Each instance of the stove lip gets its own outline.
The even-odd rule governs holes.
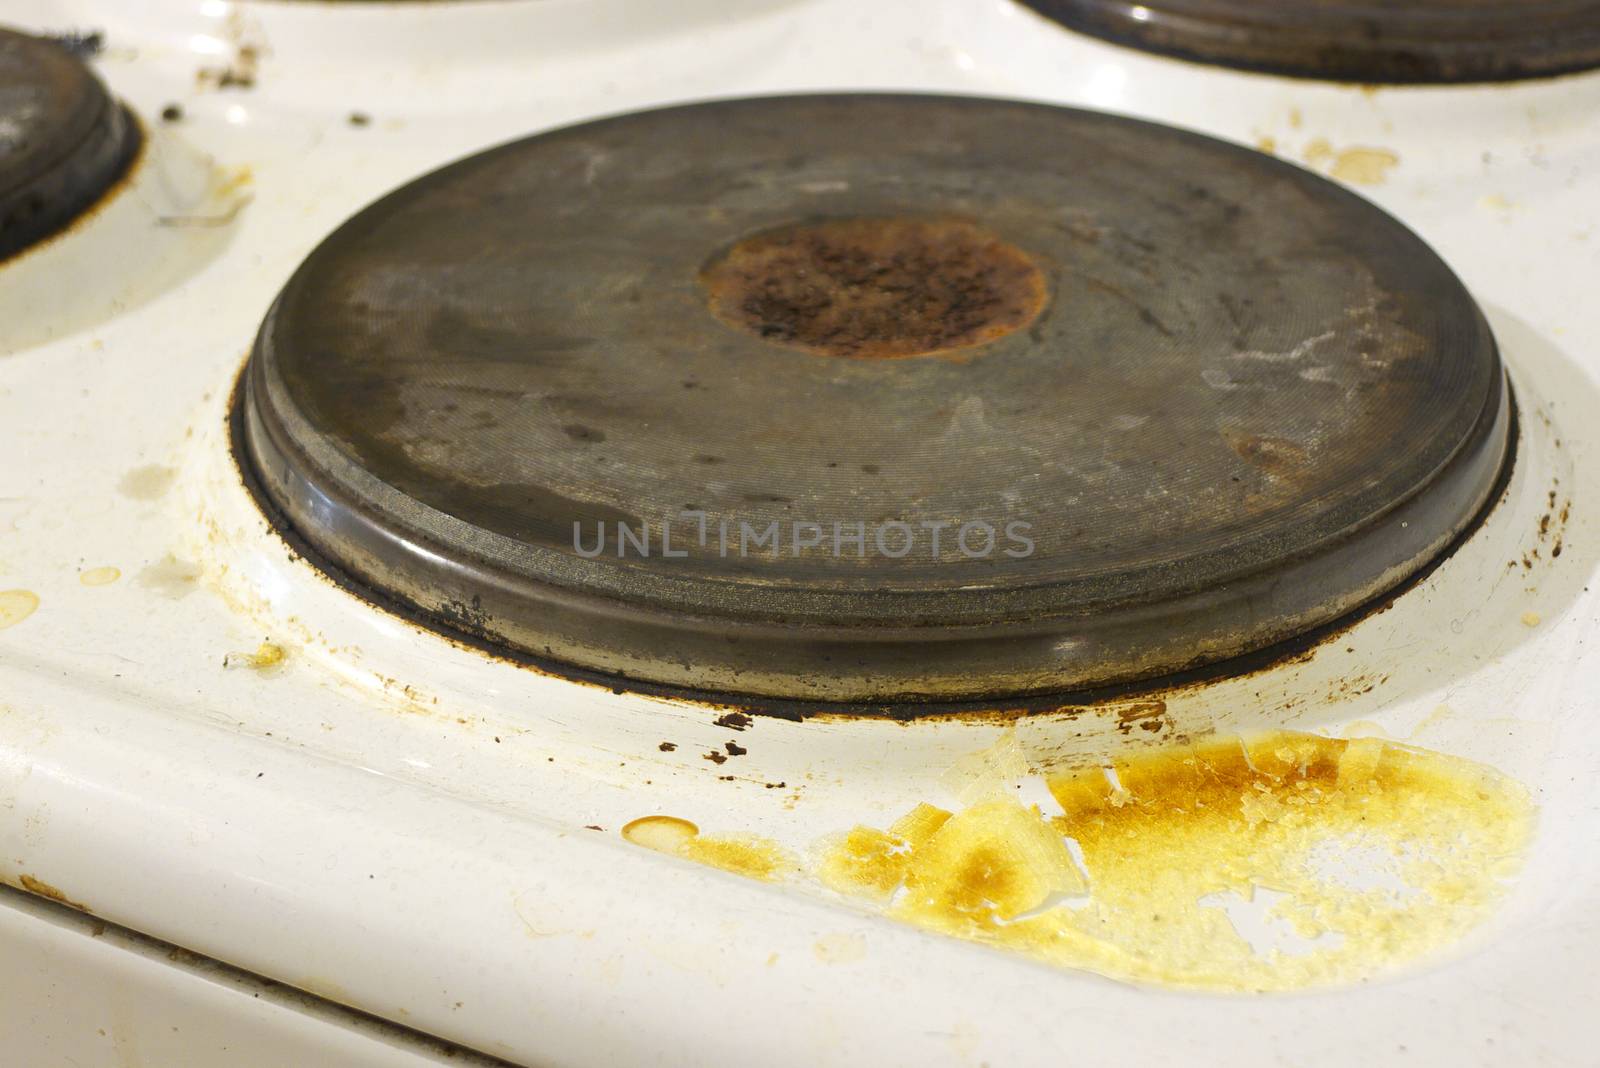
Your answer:
[[[1342,12],[1293,11],[1275,4],[1255,12],[1234,2],[1206,12],[1206,3],[1117,0],[1015,0],[1067,29],[1139,51],[1212,66],[1305,79],[1376,85],[1465,85],[1542,79],[1600,69],[1600,11],[1566,3],[1545,3],[1543,13],[1509,4],[1494,12],[1388,8],[1376,10],[1352,3]],[[1373,19],[1383,20],[1378,33],[1368,32]]]
[[[1522,431],[1514,389],[1506,382],[1506,434],[1503,459],[1482,505],[1443,550],[1406,577],[1344,613],[1299,634],[1220,660],[1120,682],[1031,693],[914,700],[839,700],[751,694],[687,684],[662,683],[592,669],[516,648],[473,629],[444,624],[416,605],[364,584],[305,538],[265,490],[253,459],[246,407],[249,363],[237,377],[227,405],[227,448],[241,486],[287,550],[313,567],[324,580],[372,607],[486,657],[581,685],[706,706],[714,709],[798,722],[816,718],[886,719],[905,723],[932,720],[1004,720],[1115,700],[1161,698],[1177,691],[1253,674],[1302,659],[1395,602],[1428,579],[1483,527],[1504,501],[1517,464]]]
[[[667,574],[580,583],[567,570],[530,565],[527,547],[403,496],[317,434],[293,402],[271,359],[275,322],[297,282],[292,278],[265,318],[239,390],[239,459],[276,507],[275,523],[297,533],[322,569],[362,577],[353,583],[371,601],[378,586],[427,625],[608,678],[711,693],[863,704],[987,701],[1096,690],[1189,671],[1272,646],[1340,618],[1393,589],[1447,549],[1488,503],[1510,453],[1511,399],[1492,331],[1473,305],[1492,366],[1481,408],[1439,465],[1378,511],[1333,529],[1308,550],[1249,566],[1234,565],[1209,582],[1171,583],[1163,590],[1089,600],[1064,598],[1061,583],[988,590],[884,590],[862,597],[855,592],[782,587],[758,608],[746,595],[727,601]],[[460,529],[453,554],[438,539]]]

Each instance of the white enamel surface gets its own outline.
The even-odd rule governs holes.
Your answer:
[[[112,921],[495,1056],[536,1063],[1141,1063],[1341,1065],[1400,1057],[1417,1064],[1590,1063],[1600,874],[1593,575],[1600,430],[1600,310],[1593,299],[1600,237],[1600,75],[1504,87],[1375,91],[1228,73],[1138,55],[1064,33],[1003,0],[925,2],[550,0],[368,4],[8,0],[0,19],[37,29],[105,28],[101,74],[148,122],[152,144],[128,188],[72,232],[0,268],[0,588],[37,592],[39,611],[0,633],[0,876],[42,878]],[[758,721],[738,734],[712,723],[720,712],[565,682],[483,657],[363,605],[293,558],[264,526],[231,467],[222,418],[234,377],[273,294],[318,239],[379,193],[477,148],[592,115],[705,96],[843,87],[910,88],[1038,98],[1122,111],[1301,156],[1314,140],[1396,154],[1384,183],[1358,189],[1412,226],[1455,267],[1491,316],[1524,412],[1520,458],[1507,496],[1473,540],[1420,586],[1305,662],[1171,698],[1175,722],[1347,731],[1360,721],[1430,747],[1486,761],[1528,784],[1542,808],[1530,865],[1501,913],[1455,952],[1353,988],[1269,998],[1214,998],[1114,984],[898,927],[804,884],[760,885],[635,849],[616,834],[625,821],[658,812],[694,820],[708,833],[764,833],[803,853],[822,835],[893,817],[918,801],[953,802],[941,778],[960,756],[993,744],[997,726]],[[1121,740],[1106,716],[1021,724],[1018,745],[1042,762]],[[241,41],[261,52],[254,90],[198,87],[195,72],[232,59]],[[1551,490],[1572,503],[1559,560],[1537,530]],[[267,638],[289,651],[279,668],[223,667]],[[825,962],[813,947],[822,938],[855,940],[858,959]],[[718,766],[702,756],[732,738],[750,751]],[[120,567],[120,581],[89,588],[80,570]],[[155,119],[173,101],[187,112],[177,125]]]
[[[342,1068],[415,1068],[441,1064],[481,1068],[487,1061],[284,987],[148,940],[15,890],[3,889],[0,900],[0,1033],[7,1035],[7,1064],[72,1066],[203,1065],[209,1068],[282,1068],[286,1065],[338,1065]]]

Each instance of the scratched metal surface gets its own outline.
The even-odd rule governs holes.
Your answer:
[[[690,688],[831,699],[988,696],[1125,681],[1253,650],[1330,619],[1405,578],[1441,550],[1483,504],[1505,452],[1506,400],[1493,336],[1459,281],[1420,239],[1366,202],[1315,175],[1250,150],[1154,125],[1064,108],[951,97],[846,95],[721,102],[627,116],[538,136],[448,167],[387,197],[332,235],[290,281],[261,330],[249,379],[248,440],[266,491],[301,536],[360,581],[456,628],[584,668]],[[1048,280],[1049,302],[1029,325],[990,341],[892,360],[816,354],[712,315],[702,269],[741,238],[810,218],[969,220],[1030,259]],[[813,548],[742,554],[696,540],[682,511],[704,511],[710,530],[815,522],[829,535]],[[832,527],[951,523],[936,557],[928,533],[908,556],[833,551]],[[599,526],[677,524],[679,558],[575,551],[574,522],[591,543]],[[965,555],[954,529],[966,521],[1026,525],[1031,555]]]

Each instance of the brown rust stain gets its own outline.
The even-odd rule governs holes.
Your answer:
[[[833,219],[782,226],[744,239],[708,263],[701,276],[713,314],[727,325],[772,343],[823,356],[890,359],[937,354],[991,342],[1032,324],[1047,303],[1049,288],[1043,272],[1028,254],[971,222],[950,218],[889,217]]]
[[[1167,715],[1167,704],[1162,699],[1135,703],[1115,710],[1118,732],[1123,735],[1129,735],[1135,728],[1152,733],[1172,728],[1171,720]]]
[[[30,874],[20,874],[19,881],[21,888],[31,893],[79,911],[87,913],[91,911],[87,905],[69,898],[62,891],[50,884]]]
[[[739,731],[745,730],[752,725],[753,721],[749,715],[738,712],[729,712],[715,719],[713,725]]]
[[[1224,430],[1222,434],[1229,447],[1244,461],[1274,479],[1291,480],[1307,471],[1309,454],[1303,446],[1284,438],[1254,434],[1233,430]]]

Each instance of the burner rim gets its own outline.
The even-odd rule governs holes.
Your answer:
[[[1511,9],[1473,16],[1450,11],[1384,9],[1375,16],[1390,20],[1381,39],[1358,37],[1360,9],[1320,16],[1314,12],[1277,20],[1272,12],[1163,10],[1160,0],[1140,4],[1125,0],[1016,0],[1039,15],[1069,30],[1143,53],[1243,71],[1304,79],[1376,85],[1463,85],[1538,80],[1600,69],[1600,14],[1553,2],[1544,16]]]
[[[53,139],[35,142],[15,160],[11,183],[0,187],[0,261],[11,258],[63,230],[109,193],[130,171],[145,140],[142,128],[132,111],[113,97],[93,70],[53,41],[0,28],[0,35],[16,40],[36,59],[60,72],[71,83],[68,91],[73,94],[69,118]]]
[[[274,324],[300,281],[312,273],[325,246],[370,221],[376,211],[421,193],[462,160],[386,195],[343,225],[309,256],[267,315],[245,374],[241,462],[250,465],[292,529],[338,569],[361,575],[357,585],[383,589],[441,627],[581,668],[665,685],[784,698],[855,701],[979,698],[1073,690],[1165,674],[1249,652],[1329,622],[1403,582],[1432,561],[1479,513],[1508,453],[1509,397],[1492,332],[1467,297],[1492,358],[1493,377],[1471,429],[1437,467],[1381,512],[1369,511],[1296,561],[1280,557],[1206,571],[1197,589],[1176,589],[1170,581],[1154,595],[1065,596],[1060,582],[973,593],[964,589],[843,591],[790,588],[763,592],[764,605],[750,602],[748,582],[724,581],[722,595],[707,595],[707,580],[680,581],[660,574],[630,575],[545,549],[560,567],[516,566],[539,549],[459,522],[388,486],[308,425],[273,369]],[[1332,595],[1330,573],[1363,550],[1388,563]],[[428,546],[443,530],[452,546],[477,545],[467,558],[446,562]],[[1322,591],[1286,606],[1284,584]],[[1395,538],[1396,520],[1409,513],[1416,522],[1409,538]],[[1210,622],[1229,607],[1251,624]],[[1452,496],[1430,492],[1451,479],[1467,485]],[[524,139],[469,159],[515,149]],[[1418,242],[1403,225],[1361,201]],[[1450,520],[1427,518],[1431,505]]]

